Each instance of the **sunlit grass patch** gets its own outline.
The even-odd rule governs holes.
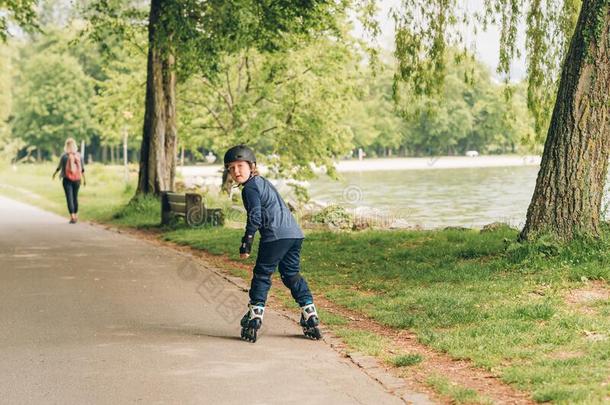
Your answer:
[[[423,361],[423,357],[419,354],[403,354],[401,355],[397,355],[391,358],[390,359],[390,363],[397,367],[405,367],[417,365]]]
[[[492,404],[492,401],[479,395],[475,390],[463,387],[457,384],[452,382],[446,377],[437,374],[433,374],[426,379],[426,383],[441,395],[451,398],[453,403],[464,404]]]
[[[384,355],[389,344],[389,340],[373,332],[365,330],[358,330],[351,328],[343,327],[333,328],[334,333],[338,336],[342,338],[347,345],[354,350],[363,354],[373,356],[379,356]]]

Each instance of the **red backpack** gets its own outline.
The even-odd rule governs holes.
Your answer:
[[[81,178],[81,164],[80,157],[76,154],[72,153],[68,153],[66,165],[65,170],[65,177],[72,181],[79,181]]]

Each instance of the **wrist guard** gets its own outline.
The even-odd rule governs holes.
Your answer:
[[[240,254],[249,254],[251,251],[254,236],[252,235],[247,235],[242,238],[242,239],[239,251]]]

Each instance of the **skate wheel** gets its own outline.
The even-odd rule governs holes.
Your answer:
[[[242,329],[241,338],[246,341],[253,343],[255,343],[257,339],[257,330],[252,328],[248,328],[246,329]]]
[[[257,339],[257,330],[255,329],[251,329],[249,335],[249,340],[251,343],[255,343]]]
[[[322,337],[320,330],[316,327],[312,328],[304,328],[304,332],[305,336],[313,340],[320,340]]]

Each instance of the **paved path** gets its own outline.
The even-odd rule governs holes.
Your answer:
[[[263,335],[255,345],[238,340],[238,323],[247,302],[246,294],[230,283],[178,253],[152,244],[86,224],[69,225],[66,219],[0,196],[0,404],[119,404],[139,402],[145,404],[393,404],[402,402],[323,343],[303,339],[296,323],[268,310]]]

